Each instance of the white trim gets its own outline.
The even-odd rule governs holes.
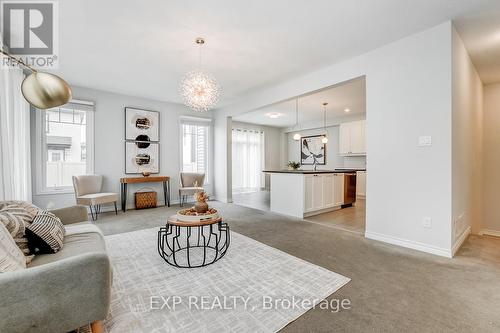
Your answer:
[[[467,238],[471,233],[471,228],[469,225],[462,233],[455,242],[455,243],[452,249],[452,256],[455,256],[456,253],[460,248]]]
[[[95,102],[92,101],[88,101],[76,99],[71,99],[69,103],[79,104],[84,105],[91,106],[95,106]]]
[[[452,258],[451,250],[446,249],[429,245],[422,243],[390,236],[385,235],[374,232],[365,231],[365,238],[379,241],[391,244],[424,252],[448,258]]]
[[[212,121],[212,119],[210,118],[206,118],[190,116],[180,116],[179,118],[182,123],[183,121],[190,122],[194,122],[211,123]]]
[[[500,237],[500,231],[489,229],[481,229],[479,233],[479,235],[483,236],[485,235],[497,237]]]

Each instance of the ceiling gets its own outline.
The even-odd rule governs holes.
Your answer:
[[[322,125],[324,116],[323,102],[327,102],[327,123],[331,123],[332,120],[340,120],[358,115],[362,115],[366,113],[366,101],[365,78],[359,78],[342,84],[303,96],[299,97],[298,101],[299,111],[299,122],[301,125],[310,124]],[[296,122],[296,99],[291,99],[234,117],[233,120],[243,122],[276,127],[290,127],[294,126]],[[270,118],[268,114],[279,113],[279,118]],[[350,112],[345,112],[346,107]]]
[[[182,75],[196,65],[198,54],[193,40],[199,35],[206,38],[203,54],[204,67],[216,76],[222,87],[220,106],[227,105],[247,93],[352,57],[451,19],[456,21],[457,27],[470,51],[482,76],[489,81],[500,80],[500,0],[351,0],[301,0],[245,1],[223,0],[214,1],[188,0],[181,1],[155,0],[146,1],[126,0],[66,0],[59,2],[60,12],[60,66],[57,72],[72,84],[164,101],[180,102],[178,85]]]

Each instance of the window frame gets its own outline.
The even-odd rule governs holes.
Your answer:
[[[46,168],[48,159],[46,147],[46,142],[47,138],[46,133],[46,110],[36,109],[34,111],[36,115],[35,128],[35,140],[39,141],[35,146],[35,163],[41,167],[35,167],[36,193],[38,195],[65,194],[73,194],[74,190],[73,186],[68,186],[53,188],[46,187]],[[81,110],[86,112],[86,174],[94,174],[94,133],[95,127],[94,120],[95,106],[94,102],[73,99],[68,103],[79,104],[88,108],[89,107],[93,108],[93,111],[87,110]]]
[[[205,126],[209,129],[207,130],[206,147],[206,160],[204,185],[211,185],[212,159],[212,135],[213,131],[212,124],[212,119],[208,118],[195,117],[189,116],[180,116],[178,125],[179,133],[179,171],[183,173],[183,159],[184,155],[183,148],[183,130],[182,126],[185,124],[189,124],[199,126]]]

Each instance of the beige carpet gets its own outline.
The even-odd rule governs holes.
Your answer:
[[[193,269],[181,269],[168,265],[157,253],[157,228],[105,236],[114,271],[114,279],[110,314],[105,322],[106,331],[115,333],[139,332],[276,332],[314,306],[329,306],[320,302],[349,282],[349,278],[310,263],[236,233],[231,233],[231,244],[225,257],[210,266]]]

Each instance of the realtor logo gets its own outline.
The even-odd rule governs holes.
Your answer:
[[[1,31],[3,39],[3,44],[11,54],[21,56],[21,59],[30,65],[37,67],[47,67],[54,68],[54,64],[57,58],[58,44],[57,36],[58,24],[57,17],[58,11],[58,3],[54,1],[0,1],[1,5],[1,19],[2,17]]]

